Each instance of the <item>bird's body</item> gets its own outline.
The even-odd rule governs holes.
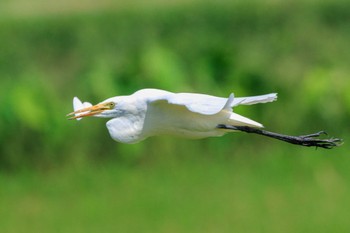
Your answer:
[[[106,110],[101,114],[96,114],[95,117],[101,117],[112,118],[106,125],[112,138],[117,141],[125,143],[135,143],[151,136],[163,134],[167,134],[180,136],[188,138],[201,138],[213,136],[221,136],[229,130],[217,128],[218,124],[226,124],[240,126],[247,126],[261,128],[261,124],[240,115],[233,113],[232,108],[242,104],[247,104],[264,103],[273,101],[277,98],[277,94],[271,94],[251,97],[235,98],[232,93],[228,98],[224,98],[201,94],[185,93],[174,93],[162,90],[154,89],[142,89],[129,96],[119,96],[110,98],[100,103],[100,105],[106,103],[115,103],[115,107],[110,110]],[[92,105],[88,103],[82,104],[79,99],[74,98],[74,110],[77,111],[83,108]],[[77,113],[77,117],[82,113]]]
[[[314,138],[323,134],[319,133],[297,137],[273,133],[268,131],[261,130],[263,125],[250,119],[237,114],[233,112],[233,108],[239,105],[249,105],[259,103],[265,103],[274,101],[278,98],[276,93],[256,96],[235,98],[233,94],[226,98],[202,94],[188,93],[174,93],[157,89],[142,89],[129,96],[118,96],[107,99],[98,104],[93,106],[87,102],[82,103],[76,96],[73,100],[74,112],[68,114],[71,118],[79,120],[83,117],[92,116],[106,118],[111,118],[106,125],[112,138],[116,141],[124,143],[136,143],[151,136],[169,134],[189,138],[202,138],[214,136],[221,136],[228,132],[236,131],[240,131],[259,134],[298,145],[331,148],[338,145],[339,139],[327,139],[323,140]]]

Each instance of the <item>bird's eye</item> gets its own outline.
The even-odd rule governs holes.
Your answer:
[[[115,103],[113,102],[111,102],[108,104],[110,108],[114,108],[115,107]]]

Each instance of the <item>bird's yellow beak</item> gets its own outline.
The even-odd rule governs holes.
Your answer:
[[[79,118],[91,116],[101,113],[106,110],[112,110],[115,104],[113,102],[109,102],[107,103],[102,103],[89,107],[78,110],[70,113],[65,116],[70,117],[67,119],[71,120]],[[77,114],[79,115],[76,115]]]

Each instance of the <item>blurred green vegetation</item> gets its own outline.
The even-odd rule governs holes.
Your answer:
[[[64,14],[60,9],[35,12],[31,7],[21,15],[19,5],[4,0],[0,22],[0,178],[0,232],[108,232],[118,230],[125,232],[258,232],[344,232],[350,229],[346,216],[350,207],[349,188],[350,176],[347,145],[329,151],[297,147],[257,136],[242,134],[230,134],[223,137],[192,141],[170,137],[155,137],[134,145],[125,145],[114,142],[109,136],[103,119],[86,119],[79,122],[66,120],[65,115],[72,110],[72,97],[77,96],[86,101],[96,103],[112,96],[130,94],[139,89],[150,87],[164,89],[175,92],[198,92],[227,97],[232,91],[237,96],[253,95],[279,92],[279,102],[253,106],[239,107],[234,110],[264,124],[267,129],[288,134],[306,134],[325,129],[330,135],[348,139],[350,111],[350,3],[346,1],[251,1],[237,2],[220,1],[216,3],[192,1],[168,5],[162,2],[123,4],[106,1],[94,10],[90,1],[86,10],[75,9]]]

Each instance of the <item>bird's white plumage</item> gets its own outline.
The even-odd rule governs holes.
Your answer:
[[[143,127],[144,123],[141,121],[135,118],[121,117],[117,118],[114,118],[110,120],[106,123],[107,129],[108,129],[111,136],[115,141],[126,143],[135,143],[143,139],[146,135],[144,134]]]
[[[233,113],[232,108],[242,104],[247,105],[259,103],[265,103],[274,101],[278,97],[275,93],[257,96],[235,98],[233,94],[226,98],[219,97],[202,94],[186,93],[174,93],[162,90],[154,89],[142,89],[129,96],[119,96],[110,98],[100,103],[115,102],[115,108],[95,115],[97,117],[108,117],[112,118],[106,125],[112,138],[117,141],[127,143],[134,143],[144,139],[150,136],[161,134],[170,134],[193,138],[200,138],[212,136],[220,136],[228,131],[216,128],[218,124],[228,124],[238,126],[263,127],[261,124],[243,116]],[[87,106],[92,106],[87,102],[83,103],[75,96],[73,103],[75,111]]]
[[[213,96],[204,94],[190,93],[174,93],[166,91],[154,89],[144,89],[134,93],[133,95],[138,96],[142,96],[146,97],[151,101],[157,101],[166,100],[169,104],[173,104],[186,106],[190,111],[208,115],[216,114],[224,108],[227,103],[232,108],[239,105],[250,105],[258,103],[265,103],[275,101],[278,95],[275,93],[250,97],[242,97],[234,98],[233,93],[227,98]]]

